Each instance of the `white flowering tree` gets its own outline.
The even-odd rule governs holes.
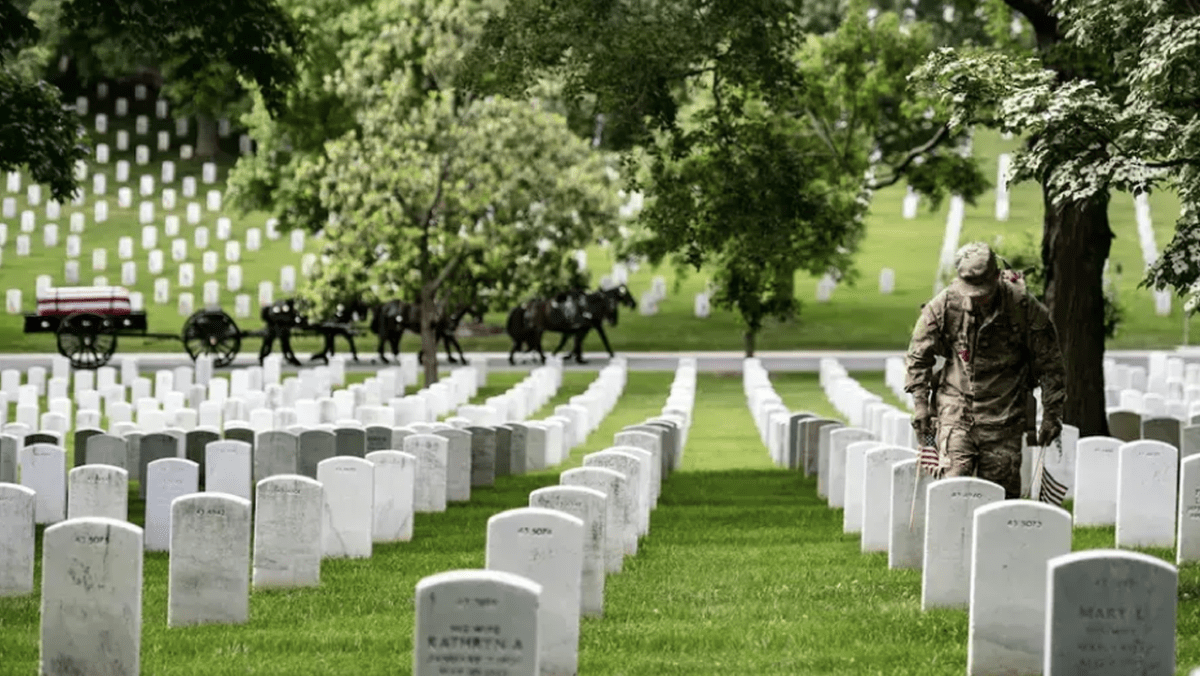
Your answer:
[[[616,173],[607,166],[605,157],[570,132],[563,117],[539,109],[538,104],[501,98],[457,99],[453,91],[430,93],[422,106],[397,108],[385,102],[367,109],[360,120],[362,131],[326,144],[327,159],[312,166],[322,206],[335,216],[324,230],[326,262],[318,269],[307,294],[319,304],[346,293],[372,294],[377,298],[419,299],[426,384],[437,380],[436,339],[432,324],[436,306],[450,297],[484,294],[495,304],[540,291],[564,288],[578,271],[572,253],[601,237],[613,237],[618,209]]]
[[[1200,7],[1192,3],[1164,3],[1157,0],[1005,0],[1029,20],[1038,40],[1034,53],[1011,50],[939,50],[913,76],[934,88],[954,110],[954,126],[980,124],[1027,136],[1029,143],[1013,160],[1012,180],[1037,180],[1043,187],[1046,210],[1042,251],[1046,274],[1046,298],[1060,335],[1067,366],[1066,422],[1078,425],[1084,435],[1106,434],[1102,368],[1105,314],[1102,275],[1113,235],[1108,222],[1107,206],[1113,191],[1133,193],[1165,188],[1178,192],[1182,207],[1174,238],[1148,272],[1141,285],[1196,296],[1200,291],[1200,118],[1200,83],[1194,76],[1195,64],[1200,63]]]

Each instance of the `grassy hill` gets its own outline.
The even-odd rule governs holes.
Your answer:
[[[258,329],[258,282],[272,280],[276,299],[286,296],[280,289],[280,267],[292,264],[300,274],[302,253],[292,252],[286,232],[276,241],[266,238],[265,213],[238,214],[225,203],[221,211],[209,212],[204,204],[206,192],[221,188],[236,155],[218,157],[218,181],[210,186],[201,181],[202,161],[180,161],[179,145],[194,142],[194,123],[185,137],[177,136],[173,118],[156,119],[153,101],[129,101],[130,111],[124,118],[113,115],[115,94],[100,102],[93,98],[86,120],[95,143],[107,143],[112,154],[109,163],[89,165],[84,204],[62,206],[57,247],[43,246],[42,225],[48,222],[44,199],[37,207],[26,205],[27,179],[15,195],[0,190],[0,198],[16,197],[18,217],[0,219],[7,223],[8,239],[0,250],[0,289],[22,289],[24,312],[33,312],[37,276],[52,275],[56,285],[63,285],[70,217],[77,211],[85,216],[80,263],[80,284],[89,284],[101,274],[112,284],[121,283],[121,260],[118,256],[118,238],[132,237],[139,274],[132,290],[143,292],[152,332],[178,334],[186,318],[177,311],[177,292],[189,290],[200,307],[204,282],[216,279],[221,285],[220,305],[233,316],[236,292],[250,295],[252,315],[234,318],[243,330]],[[915,220],[902,219],[903,186],[877,193],[856,265],[863,275],[857,286],[840,286],[827,304],[816,302],[817,278],[799,274],[796,288],[804,307],[798,320],[768,327],[759,339],[759,349],[900,349],[905,348],[918,306],[931,295],[949,205],[930,212],[924,204]],[[693,316],[693,297],[704,288],[707,278],[701,271],[682,280],[677,291],[671,269],[655,271],[643,266],[629,276],[631,289],[640,297],[659,273],[668,280],[668,295],[652,318],[626,311],[609,336],[615,350],[660,350],[741,349],[741,332],[735,315],[716,310],[705,320]],[[1174,302],[1170,317],[1156,317],[1151,292],[1136,287],[1143,270],[1131,196],[1115,195],[1109,212],[1115,234],[1109,272],[1125,271],[1115,278],[1127,318],[1112,348],[1163,348],[1181,344],[1182,303]],[[1009,221],[996,222],[992,192],[966,208],[960,243],[976,239],[1013,238],[1041,231],[1042,201],[1037,184],[1013,186]],[[169,303],[155,304],[146,251],[142,249],[138,205],[143,200],[154,201],[159,248],[165,256],[162,276],[171,281]],[[54,335],[25,335],[19,314],[0,319],[0,341],[6,351],[55,351]],[[242,291],[226,290],[225,244],[217,238],[217,218],[231,218],[233,239],[241,242]],[[987,132],[979,134],[973,149],[987,176],[995,177],[997,155],[1013,150],[1017,143]],[[1158,248],[1168,243],[1179,206],[1173,195],[1156,194],[1151,200]],[[180,237],[188,241],[187,259],[173,262],[164,224],[168,213],[180,217]],[[201,251],[194,246],[194,230],[200,226],[209,228],[209,250],[217,252],[221,262],[215,274],[203,273]],[[179,342],[122,337],[117,351],[181,351]],[[117,206],[116,161],[129,160],[133,201],[129,209]],[[29,257],[15,255],[22,210],[36,213]],[[609,251],[592,246],[588,258],[595,282],[611,269]],[[465,349],[508,349],[508,340],[502,335],[464,338]],[[887,296],[877,292],[880,269],[895,269],[895,291]],[[189,289],[179,288],[179,264],[193,263],[196,283]],[[246,231],[258,227],[264,236],[260,251],[246,250]],[[92,249],[107,249],[107,270],[92,271]],[[154,195],[142,198],[137,183],[143,173],[154,177]],[[91,195],[93,173],[107,175],[107,195]],[[108,222],[94,222],[94,202],[100,198],[108,201]],[[177,164],[173,183],[161,182],[161,161],[168,159]],[[177,190],[176,208],[164,210],[160,192],[167,186]],[[183,198],[181,184],[185,175],[197,178],[197,196]],[[187,223],[187,203],[199,203],[203,218],[197,226]],[[137,144],[150,147],[150,162],[142,167],[133,162]],[[99,111],[110,116],[107,134],[94,133],[94,118]],[[149,134],[136,135],[133,122],[139,113],[149,116]],[[122,129],[130,133],[129,151],[116,151],[116,133]],[[170,132],[171,149],[156,151],[156,133]],[[222,150],[237,153],[236,135],[223,139]],[[504,310],[488,316],[488,324],[503,325]],[[256,351],[259,342],[252,338],[243,344],[243,353]],[[401,349],[412,351],[417,339],[410,335]],[[309,237],[304,252],[317,252],[318,244]],[[376,345],[372,336],[359,347],[371,351]],[[592,337],[586,347],[599,350],[599,341]],[[302,341],[305,350],[316,342]]]

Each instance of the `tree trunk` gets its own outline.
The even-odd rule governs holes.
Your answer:
[[[421,298],[420,318],[421,336],[421,348],[425,387],[429,387],[438,381],[437,338],[434,328],[435,301],[434,290],[427,288],[422,291]]]
[[[197,136],[194,154],[196,158],[213,158],[219,150],[218,141],[218,127],[217,122],[210,114],[202,113],[196,117]]]
[[[1045,209],[1042,254],[1045,273],[1045,299],[1057,332],[1065,363],[1066,397],[1063,422],[1077,426],[1081,436],[1108,436],[1103,368],[1105,346],[1104,325],[1103,269],[1108,258],[1113,234],[1109,225],[1107,195],[1083,202],[1070,202],[1055,208],[1043,188]]]
[[[756,332],[751,330],[746,330],[743,335],[745,355],[747,358],[754,357],[756,337]]]

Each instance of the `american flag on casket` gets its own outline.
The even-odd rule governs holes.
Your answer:
[[[81,312],[102,315],[129,315],[132,311],[131,297],[128,288],[117,286],[79,286],[75,287],[51,287],[39,289],[36,296],[37,308],[36,313],[38,317],[55,316],[63,316]]]

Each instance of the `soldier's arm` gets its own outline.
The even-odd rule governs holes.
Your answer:
[[[1065,384],[1065,367],[1055,327],[1047,309],[1041,302],[1031,299],[1029,310],[1030,338],[1029,342],[1032,353],[1032,375],[1041,388],[1041,398],[1043,413],[1043,420],[1055,420],[1061,422],[1066,395]]]
[[[945,356],[946,348],[940,337],[940,330],[934,310],[935,300],[923,307],[914,329],[906,357],[907,376],[904,391],[913,395],[914,407],[914,420],[929,416],[929,395],[932,384],[932,371],[937,356]]]

